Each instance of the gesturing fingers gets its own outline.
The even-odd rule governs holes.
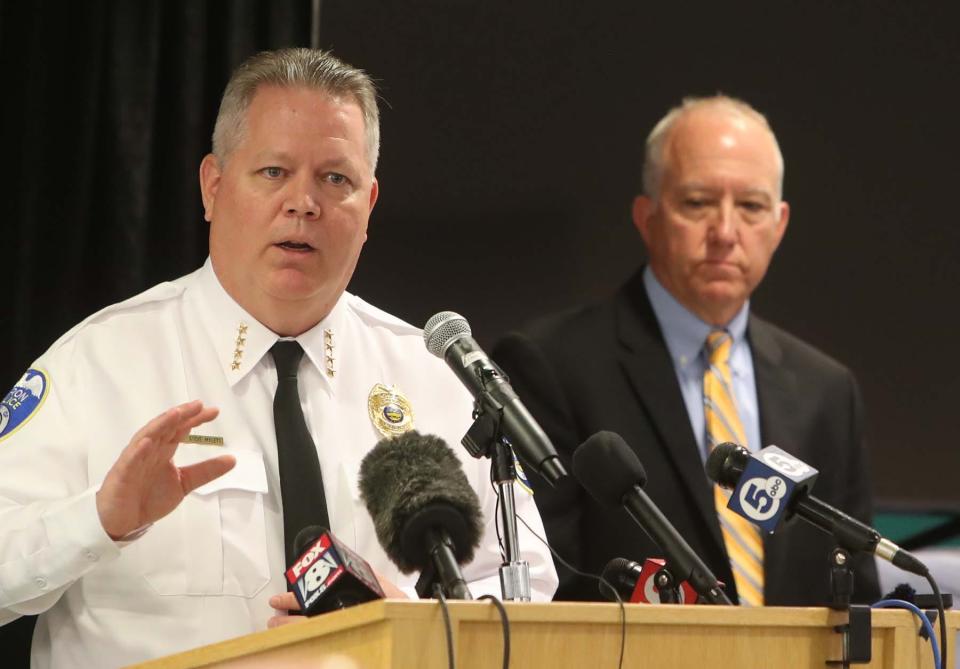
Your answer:
[[[156,443],[163,443],[169,441],[174,437],[184,421],[188,421],[203,410],[203,404],[199,401],[193,401],[169,409],[152,419],[133,436],[130,443],[136,443],[147,436]]]
[[[201,486],[221,476],[232,469],[236,463],[235,457],[231,455],[222,455],[198,463],[180,468],[180,477],[182,489],[184,495]]]
[[[171,408],[153,419],[136,434],[132,443],[143,437],[148,437],[162,449],[156,453],[158,460],[168,460],[172,455],[177,443],[181,442],[193,427],[213,419],[218,413],[218,409],[211,407],[206,407],[199,401],[193,401]]]
[[[192,401],[169,409],[151,420],[133,436],[127,449],[121,454],[117,464],[131,476],[137,476],[137,472],[152,477],[147,473],[170,467],[170,462],[179,442],[183,440],[192,428],[213,419],[219,413],[216,408],[206,407],[199,401]]]
[[[214,419],[219,413],[218,409],[214,407],[201,407],[201,410],[195,414],[186,415],[181,417],[181,420],[178,426],[174,441],[181,442],[189,433],[191,429]]]

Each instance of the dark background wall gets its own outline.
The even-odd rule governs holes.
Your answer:
[[[785,198],[792,203],[792,226],[753,304],[756,310],[853,367],[864,387],[877,493],[888,502],[934,500],[960,506],[956,475],[960,458],[952,427],[960,362],[953,352],[960,329],[955,293],[960,284],[960,231],[951,197],[960,182],[958,122],[953,101],[960,77],[960,50],[951,19],[928,4],[808,1],[768,3],[597,2],[593,3],[393,3],[374,12],[362,3],[326,3],[322,43],[382,78],[385,100],[381,198],[353,290],[421,325],[432,312],[448,307],[466,314],[484,342],[535,314],[607,294],[632,271],[644,253],[629,219],[629,204],[637,189],[644,137],[656,121],[685,95],[724,92],[742,97],[767,114],[780,139],[786,162]]]
[[[756,310],[852,366],[864,386],[877,492],[882,499],[959,503],[950,473],[960,464],[952,432],[954,385],[960,370],[953,342],[960,331],[954,297],[960,276],[954,257],[960,237],[951,195],[960,181],[956,112],[951,102],[960,74],[960,55],[947,13],[882,2],[678,3],[599,2],[595,3],[426,1],[414,3],[329,0],[322,5],[321,44],[378,77],[384,102],[381,196],[352,290],[418,325],[440,308],[466,314],[482,343],[534,315],[602,296],[622,282],[644,254],[627,212],[637,186],[644,137],[657,118],[685,95],[721,91],[742,97],[767,114],[780,139],[787,163],[785,193],[794,213],[786,239],[753,303]],[[0,236],[6,303],[0,318],[0,385],[8,387],[55,338],[92,311],[199,265],[207,247],[195,176],[230,67],[260,47],[309,43],[310,2],[181,2],[1,5],[0,42],[7,81],[3,118],[6,209]]]
[[[787,165],[785,191],[794,213],[786,239],[753,303],[756,310],[853,367],[865,390],[877,496],[888,504],[913,503],[958,508],[958,450],[953,432],[960,358],[956,353],[959,228],[953,196],[960,181],[955,95],[960,69],[955,25],[945,3],[889,3],[864,0],[701,3],[616,1],[587,3],[432,0],[377,2],[330,0],[322,3],[321,44],[379,78],[384,102],[381,196],[352,291],[418,325],[441,308],[466,314],[482,344],[536,314],[606,295],[634,270],[644,254],[627,212],[637,188],[644,136],[658,118],[685,95],[721,91],[742,97],[767,114],[780,139]],[[30,3],[0,2],[0,58],[4,75],[2,211],[0,245],[4,306],[0,311],[0,386],[7,387],[64,331],[96,309],[199,266],[206,248],[196,177],[228,70],[258,48],[309,44],[310,1],[285,0],[54,3],[40,0]]]

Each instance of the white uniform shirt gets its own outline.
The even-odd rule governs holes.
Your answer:
[[[248,314],[222,290],[209,262],[197,272],[100,311],[60,338],[6,398],[0,424],[0,624],[24,614],[40,614],[33,642],[33,668],[119,666],[262,630],[271,614],[268,597],[286,591],[281,503],[272,403],[278,379],[269,350],[278,337]],[[495,527],[495,495],[489,483],[489,462],[472,459],[458,442],[471,424],[472,399],[444,363],[426,352],[419,330],[345,293],[327,318],[297,339],[305,350],[298,381],[305,419],[318,450],[333,533],[386,577],[410,592],[418,574],[402,575],[381,549],[358,489],[358,470],[363,456],[381,439],[368,414],[368,397],[375,384],[394,386],[410,401],[416,430],[442,437],[459,457],[484,510],[484,535],[474,561],[463,569],[474,595],[499,593],[498,570],[501,560]],[[181,465],[225,452],[238,457],[233,471],[188,495],[178,508],[131,542],[113,543],[100,526],[94,496],[106,473],[135,432],[163,410],[195,398],[221,410],[216,420],[193,429],[194,435],[223,437],[224,446],[180,445],[175,461]],[[549,552],[520,524],[520,546],[530,564],[534,599],[549,600],[558,582]],[[517,512],[543,537],[542,522],[531,497],[517,485]],[[325,330],[333,334],[332,356],[325,349]],[[327,375],[328,356],[333,358],[334,376]]]

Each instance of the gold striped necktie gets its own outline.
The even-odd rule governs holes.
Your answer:
[[[708,446],[711,450],[718,444],[730,441],[747,447],[746,437],[737,409],[732,386],[732,378],[729,362],[732,339],[726,331],[714,331],[708,337],[705,348],[709,365],[705,372],[703,384],[704,410]],[[752,606],[762,606],[764,602],[763,545],[760,531],[751,523],[727,508],[729,492],[714,484],[714,497],[725,545],[731,564],[740,603]]]

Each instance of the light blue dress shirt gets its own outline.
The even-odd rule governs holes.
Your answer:
[[[643,274],[644,285],[670,354],[694,434],[698,442],[701,458],[705,461],[707,455],[706,434],[703,400],[703,377],[708,364],[704,348],[707,337],[716,328],[704,322],[679,303],[660,283],[648,265]],[[760,448],[760,436],[758,404],[751,350],[746,336],[749,308],[748,301],[727,325],[725,329],[732,337],[730,361],[734,394],[738,412],[748,443],[742,445],[754,452]]]

